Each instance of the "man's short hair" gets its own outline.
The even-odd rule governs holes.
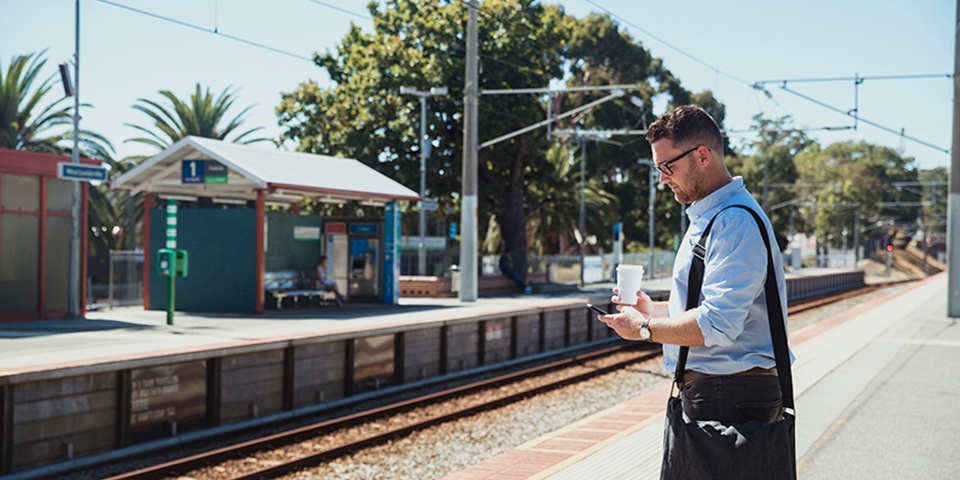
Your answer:
[[[710,114],[700,107],[695,105],[685,105],[662,115],[647,129],[646,138],[650,144],[662,139],[671,139],[675,145],[691,146],[695,143],[700,143],[707,147],[722,152],[723,141],[720,129],[716,122]]]

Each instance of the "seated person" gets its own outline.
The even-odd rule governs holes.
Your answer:
[[[334,293],[336,297],[337,305],[342,307],[343,303],[342,296],[339,291],[335,280],[327,277],[327,262],[328,260],[326,256],[320,256],[318,259],[318,263],[316,268],[317,284],[317,288],[323,290],[330,291]]]
[[[501,256],[499,260],[499,267],[503,275],[511,279],[523,293],[532,293],[532,287],[526,284],[512,267],[511,252],[510,248],[506,248]]]

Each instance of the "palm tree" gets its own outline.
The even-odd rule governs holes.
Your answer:
[[[0,147],[18,150],[63,154],[72,148],[72,108],[64,97],[43,106],[44,100],[55,84],[53,73],[37,85],[46,60],[42,58],[44,51],[39,54],[15,55],[5,73],[0,63]],[[112,145],[103,136],[87,130],[80,130],[78,137],[83,156],[112,162]]]
[[[158,151],[166,149],[177,141],[187,136],[197,136],[225,140],[232,134],[239,132],[239,128],[244,121],[244,116],[253,106],[246,107],[224,125],[222,124],[235,100],[234,92],[227,88],[214,99],[209,87],[204,92],[199,83],[188,101],[184,101],[168,90],[161,90],[159,94],[168,101],[169,106],[157,101],[141,98],[133,108],[147,115],[152,121],[151,128],[126,123],[147,136],[131,138],[125,141],[140,143],[155,147]],[[247,138],[264,127],[256,127],[235,135],[228,141],[244,144],[273,140],[263,137]]]
[[[167,102],[140,98],[133,108],[147,115],[152,123],[148,126],[125,124],[146,135],[124,141],[150,145],[160,152],[186,136],[196,136],[230,141],[245,144],[272,140],[265,137],[247,138],[264,127],[252,128],[235,135],[244,121],[244,116],[253,106],[246,107],[224,125],[222,124],[235,100],[234,92],[228,87],[215,98],[208,87],[204,91],[199,83],[188,101],[183,101],[168,89],[158,92]],[[143,193],[138,193],[132,199],[120,194],[114,203],[120,218],[133,218],[134,231],[141,231],[144,217],[143,206]],[[123,161],[120,170],[127,171],[149,157],[144,155],[126,157]],[[138,232],[128,232],[128,225],[119,225],[126,236],[128,245]]]
[[[45,50],[39,54],[15,55],[6,71],[0,66],[0,148],[66,155],[72,150],[72,107],[65,96],[49,102],[45,101],[56,84],[54,73],[40,80],[46,61],[43,57]],[[95,252],[108,250],[113,246],[112,227],[115,223],[115,213],[104,187],[90,188],[90,215],[89,219],[91,250]],[[112,156],[113,146],[104,136],[81,128],[78,132],[79,156],[101,160],[113,166],[117,166]],[[90,105],[81,103],[84,108]]]
[[[580,159],[569,160],[569,147],[550,148],[547,153],[548,171],[542,172],[541,180],[530,194],[534,201],[529,214],[528,237],[535,239],[532,247],[542,254],[551,253],[566,254],[568,249],[577,246],[574,232],[579,230],[579,181]],[[587,179],[584,189],[587,228],[588,232],[605,232],[609,230],[619,210],[617,197],[604,190],[602,183],[595,175]]]

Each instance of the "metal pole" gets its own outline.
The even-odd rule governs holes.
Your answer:
[[[109,308],[114,308],[114,284],[115,280],[114,275],[114,267],[115,253],[113,249],[109,250],[108,259],[109,257],[108,264],[108,304]]]
[[[81,187],[79,181],[73,181],[71,211],[72,228],[71,233],[68,272],[68,309],[67,313],[69,317],[77,317],[80,311],[80,278],[81,270],[80,213]],[[73,92],[74,99],[72,163],[79,164],[79,145],[78,141],[79,121],[79,92],[80,88],[79,75],[80,68],[79,57],[80,0],[75,0],[75,48],[74,61],[75,73]]]
[[[426,96],[420,96],[421,112],[421,116],[420,171],[420,193],[421,199],[425,198],[426,155]],[[419,211],[419,233],[418,258],[418,274],[422,276],[426,276],[426,261],[425,240],[426,220],[422,199]]]
[[[585,250],[586,234],[586,228],[585,224],[586,220],[584,188],[585,178],[586,148],[586,142],[581,136],[580,140],[581,148],[580,190],[579,226],[580,232],[580,277],[579,286],[583,287],[585,283],[584,278]]]
[[[464,92],[464,129],[462,175],[461,224],[463,228],[460,247],[461,279],[459,296],[460,302],[475,302],[477,298],[478,268],[477,247],[477,226],[478,190],[477,186],[478,128],[477,97],[478,97],[477,12],[479,2],[475,0],[463,2],[468,9],[466,69]]]
[[[842,252],[841,252],[843,259],[844,265],[845,267],[848,258],[847,251],[847,239],[848,231],[844,225],[842,232]]]
[[[686,211],[686,207],[685,203],[680,205],[681,209],[680,215],[681,219],[681,238],[684,236],[687,228],[686,222],[687,220]]]
[[[950,188],[948,206],[947,238],[948,250],[948,316],[955,318],[960,317],[960,246],[956,245],[955,239],[960,232],[960,131],[960,107],[958,103],[960,95],[960,28],[955,29],[955,62],[953,80],[954,84],[953,95],[953,128],[951,156]],[[960,1],[957,0],[956,26],[960,27]]]
[[[853,240],[853,247],[855,251],[855,262],[858,262],[860,259],[860,241],[859,237],[860,229],[860,218],[859,207],[855,211],[854,223]]]
[[[169,277],[167,283],[167,298],[166,321],[167,325],[174,325],[175,299],[175,281],[177,266],[176,256],[177,242],[177,217],[178,209],[176,200],[168,198],[166,210],[166,248],[171,250],[171,255],[169,261]]]
[[[655,272],[654,234],[655,230],[654,229],[655,211],[654,207],[655,199],[655,175],[656,169],[653,161],[650,161],[649,168],[649,203],[648,208],[649,234],[648,243],[650,251],[649,256],[649,278],[653,280]]]
[[[769,213],[768,204],[768,194],[769,186],[768,173],[769,167],[768,169],[769,159],[764,157],[763,166],[763,176],[762,199],[762,207],[765,213]]]

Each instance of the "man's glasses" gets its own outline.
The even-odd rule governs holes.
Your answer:
[[[669,165],[674,163],[680,160],[686,156],[690,153],[698,149],[702,145],[699,145],[687,150],[679,155],[670,160],[657,164],[656,167],[658,171],[665,175],[670,176],[673,174],[672,170]]]

